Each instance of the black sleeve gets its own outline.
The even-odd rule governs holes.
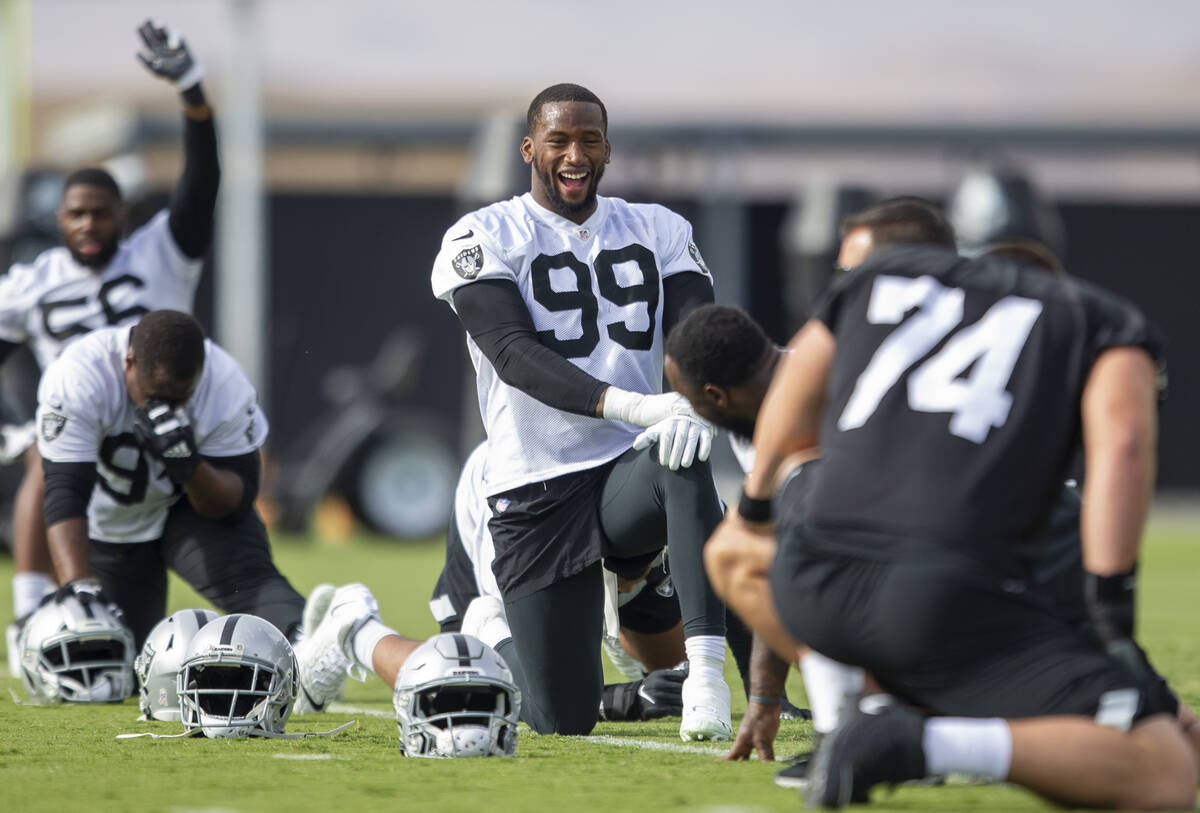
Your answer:
[[[531,316],[516,284],[509,280],[488,279],[474,282],[456,289],[453,294],[455,310],[468,333],[495,369],[503,382],[556,409],[581,415],[594,416],[596,407],[608,384],[595,378],[539,342]]]
[[[169,206],[169,225],[172,236],[183,253],[192,259],[199,259],[206,253],[212,238],[214,216],[220,173],[215,127],[212,117],[200,121],[184,116],[184,166],[182,174],[172,193]]]
[[[0,363],[4,360],[12,353],[21,347],[21,344],[0,340]]]
[[[43,458],[44,484],[43,517],[47,528],[61,521],[86,517],[87,507],[97,475],[95,462],[66,463],[49,461]]]
[[[231,470],[243,480],[243,494],[239,505],[229,514],[221,518],[221,521],[232,524],[239,522],[250,513],[258,494],[261,471],[261,460],[259,452],[256,450],[247,454],[229,457],[213,457],[205,456],[204,460],[214,467]]]
[[[672,275],[663,280],[662,336],[667,337],[675,325],[697,307],[714,302],[714,291],[710,278],[700,272],[686,272]]]

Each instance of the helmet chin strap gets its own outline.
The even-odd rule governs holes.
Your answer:
[[[331,737],[358,725],[356,720],[352,720],[333,729],[317,732],[278,733],[257,729],[250,731],[247,736],[275,739],[302,739],[322,736]],[[149,732],[120,734],[115,736],[117,740],[147,737],[153,739],[178,739],[199,736],[203,734],[202,728],[198,727],[180,733],[167,735]]]

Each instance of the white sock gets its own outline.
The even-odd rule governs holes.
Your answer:
[[[1007,722],[1001,718],[979,719],[942,717],[929,719],[925,725],[923,741],[928,775],[944,775],[951,772],[965,773],[995,780],[1006,780],[1011,766],[1012,750],[1012,734]]]
[[[822,734],[828,733],[838,726],[841,709],[848,696],[860,693],[864,686],[864,671],[860,668],[844,665],[814,651],[810,651],[800,658],[799,664],[803,677],[815,731]]]
[[[352,642],[354,657],[359,664],[369,670],[374,671],[373,662],[373,653],[380,640],[389,635],[400,635],[396,631],[388,627],[379,620],[371,618],[356,633]]]
[[[37,608],[43,596],[55,590],[57,586],[52,577],[46,573],[33,571],[13,573],[12,583],[14,616],[19,619],[30,613]]]
[[[725,659],[725,641],[723,636],[705,635],[689,637],[685,639],[685,651],[689,664],[689,676],[706,675],[708,679],[723,679],[723,667]]]

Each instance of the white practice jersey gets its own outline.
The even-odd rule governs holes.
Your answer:
[[[464,550],[472,564],[479,594],[502,598],[491,566],[495,556],[493,540],[487,525],[490,511],[484,491],[485,470],[487,463],[487,443],[482,443],[474,449],[465,463],[456,488],[454,514],[459,534]]]
[[[596,212],[580,225],[539,206],[528,193],[467,214],[446,233],[432,272],[433,293],[453,306],[452,293],[458,288],[482,279],[511,279],[520,290],[542,342],[597,379],[626,390],[649,394],[662,392],[662,280],[681,272],[709,273],[693,241],[691,225],[679,215],[656,204],[631,204],[618,198],[598,197]],[[488,460],[485,489],[489,496],[525,484],[599,466],[629,449],[641,428],[623,423],[558,411],[505,384],[469,336],[468,348],[477,373],[477,396],[488,437]]]
[[[99,272],[76,263],[65,246],[43,251],[31,264],[15,264],[0,280],[0,339],[15,344],[29,343],[41,367],[45,369],[70,341],[104,326],[135,324],[147,311],[165,309],[191,312],[203,261],[184,256],[170,233],[167,210],[162,210],[121,244],[109,264]]]
[[[39,385],[37,417],[39,451],[45,460],[64,463],[95,462],[98,475],[88,506],[89,537],[106,542],[144,542],[161,537],[168,510],[183,492],[167,476],[160,463],[145,456],[137,445],[133,431],[135,406],[128,396],[124,375],[130,328],[121,327],[98,330],[71,344],[45,371]],[[267,437],[268,423],[257,402],[257,393],[235,360],[223,349],[206,339],[204,367],[194,393],[186,404],[199,454],[210,457],[231,457],[247,454],[259,448]]]

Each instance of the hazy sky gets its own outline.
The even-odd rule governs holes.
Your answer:
[[[512,0],[508,2],[398,2],[390,0],[259,0],[264,79],[271,98],[315,107],[440,108],[478,113],[482,107],[520,110],[540,87],[559,81],[577,81],[597,90],[617,117],[642,118],[748,118],[761,120],[1094,121],[1125,123],[1200,122],[1200,3],[1196,0],[735,0]],[[33,0],[33,94],[43,100],[84,95],[96,101],[162,99],[133,58],[136,27],[148,14],[179,28],[208,66],[214,91],[229,78],[230,0]]]

